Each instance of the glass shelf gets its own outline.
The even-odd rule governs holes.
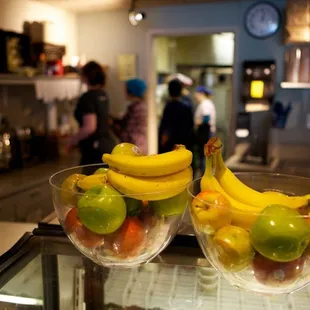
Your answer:
[[[215,271],[204,257],[194,236],[178,235],[166,250],[151,263],[136,268],[128,269],[104,268],[96,265],[86,258],[76,250],[64,234],[59,225],[42,224],[32,233],[28,233],[8,252],[0,257],[0,309],[65,310],[103,309],[108,310],[188,310],[195,309],[234,310],[301,310],[309,308],[310,298],[310,287],[287,297],[264,297],[241,291],[232,286]]]

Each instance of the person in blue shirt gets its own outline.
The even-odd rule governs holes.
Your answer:
[[[168,100],[164,110],[159,129],[159,153],[164,153],[173,150],[175,144],[181,144],[185,145],[187,149],[192,150],[194,141],[194,128],[193,113],[192,104],[187,100],[190,100],[188,96],[185,100],[182,94],[183,85],[177,78],[169,82],[168,88],[170,99]]]

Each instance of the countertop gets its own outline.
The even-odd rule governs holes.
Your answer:
[[[272,172],[309,177],[310,177],[310,146],[304,146],[288,144],[274,145],[270,145],[269,149],[270,153],[271,162],[267,166],[244,163],[239,162],[249,147],[249,143],[241,143],[236,146],[235,154],[228,158],[225,162],[230,169],[235,172],[249,172],[253,171],[258,172]]]
[[[24,234],[28,232],[32,232],[38,225],[36,224],[28,223],[6,222],[0,222],[0,232],[1,236],[6,236],[2,240],[0,244],[0,256],[9,250]]]
[[[50,176],[60,170],[78,165],[79,161],[79,156],[75,154],[69,157],[63,157],[59,160],[54,162],[49,162],[40,164],[34,167],[17,170],[0,175],[0,199],[6,198],[18,193],[25,191],[38,185],[48,181]]]

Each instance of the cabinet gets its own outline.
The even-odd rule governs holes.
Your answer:
[[[116,310],[199,310],[207,309],[216,310],[309,310],[310,290],[306,288],[288,296],[264,297],[239,290],[232,286],[211,267],[200,250],[194,236],[184,236],[178,235],[162,253],[150,263],[139,267],[128,269],[105,268],[95,265],[74,248],[66,236],[61,235],[61,229],[54,225],[50,228],[42,224],[33,233],[23,237],[22,241],[0,258],[0,309],[5,309],[8,305],[4,302],[15,297],[23,297],[23,301],[38,305],[30,309],[65,310],[99,309]],[[20,299],[14,298],[18,310]]]

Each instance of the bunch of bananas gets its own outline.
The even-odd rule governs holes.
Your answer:
[[[205,147],[206,163],[206,169],[201,181],[201,190],[213,190],[218,192],[227,198],[231,205],[233,218],[232,224],[244,228],[248,230],[264,208],[270,205],[284,205],[296,209],[306,206],[310,207],[309,203],[310,199],[310,195],[293,197],[278,193],[272,192],[268,192],[262,193],[250,188],[243,183],[226,167],[221,154],[221,148],[222,144],[219,138],[211,138]],[[213,168],[215,168],[215,176],[213,173]]]
[[[110,184],[121,193],[133,198],[146,201],[153,201],[167,199],[177,195],[185,190],[188,183],[192,181],[193,174],[190,166],[192,161],[192,153],[182,145],[176,145],[174,150],[163,154],[146,156],[142,155],[122,154],[104,154],[102,158],[104,162],[108,164],[110,168],[107,173],[107,179]]]

